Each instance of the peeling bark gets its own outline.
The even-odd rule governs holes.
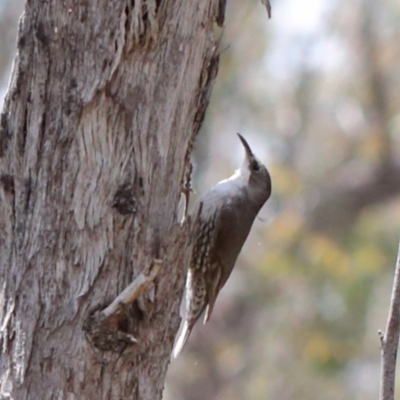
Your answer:
[[[224,14],[217,0],[190,2],[156,0],[35,2],[28,0],[19,27],[18,48],[8,92],[0,120],[0,340],[2,354],[0,361],[0,397],[18,399],[160,399],[174,338],[179,324],[179,308],[190,245],[187,227],[177,224],[177,212],[181,191],[188,174],[190,150],[203,119],[218,67],[218,44],[213,36],[214,22],[222,23]],[[145,292],[131,311],[137,344],[126,344],[117,352],[100,350],[90,345],[81,329],[84,321],[93,309],[104,308],[158,256],[162,259],[162,267],[153,284],[154,297]]]

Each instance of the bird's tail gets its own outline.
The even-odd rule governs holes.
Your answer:
[[[186,319],[181,329],[175,344],[174,346],[173,353],[174,358],[177,358],[184,347],[188,339],[191,332],[192,326],[188,326],[190,325]]]

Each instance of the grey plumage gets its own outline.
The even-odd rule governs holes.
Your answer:
[[[229,178],[220,182],[209,190],[202,196],[192,212],[192,216],[198,216],[200,220],[193,234],[194,245],[186,282],[186,315],[173,351],[174,357],[178,356],[185,344],[193,327],[201,315],[205,311],[204,323],[209,320],[218,294],[228,279],[257,214],[271,194],[271,180],[268,170],[254,155],[244,138],[239,133],[238,135],[245,149],[245,159],[240,168]]]

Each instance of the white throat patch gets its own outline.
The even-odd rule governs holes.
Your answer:
[[[226,179],[219,182],[220,183],[222,183],[230,181],[236,181],[238,182],[247,184],[249,181],[250,177],[250,173],[249,169],[247,165],[247,161],[244,161],[240,168],[235,171],[233,175]]]

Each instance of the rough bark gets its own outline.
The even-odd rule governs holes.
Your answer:
[[[215,22],[223,23],[224,2],[216,0],[193,1],[127,0],[58,1],[36,2],[28,0],[20,22],[17,45],[18,51],[0,123],[0,340],[2,354],[0,364],[0,397],[18,399],[160,399],[174,338],[179,322],[179,310],[189,246],[187,229],[177,224],[177,210],[191,146],[201,124],[218,66],[218,48],[213,32]],[[135,326],[119,328],[134,331],[138,344],[122,346],[118,351],[102,351],[89,344],[81,328],[91,311],[107,306],[154,258],[161,258],[163,263],[152,289],[142,297],[132,317]]]

